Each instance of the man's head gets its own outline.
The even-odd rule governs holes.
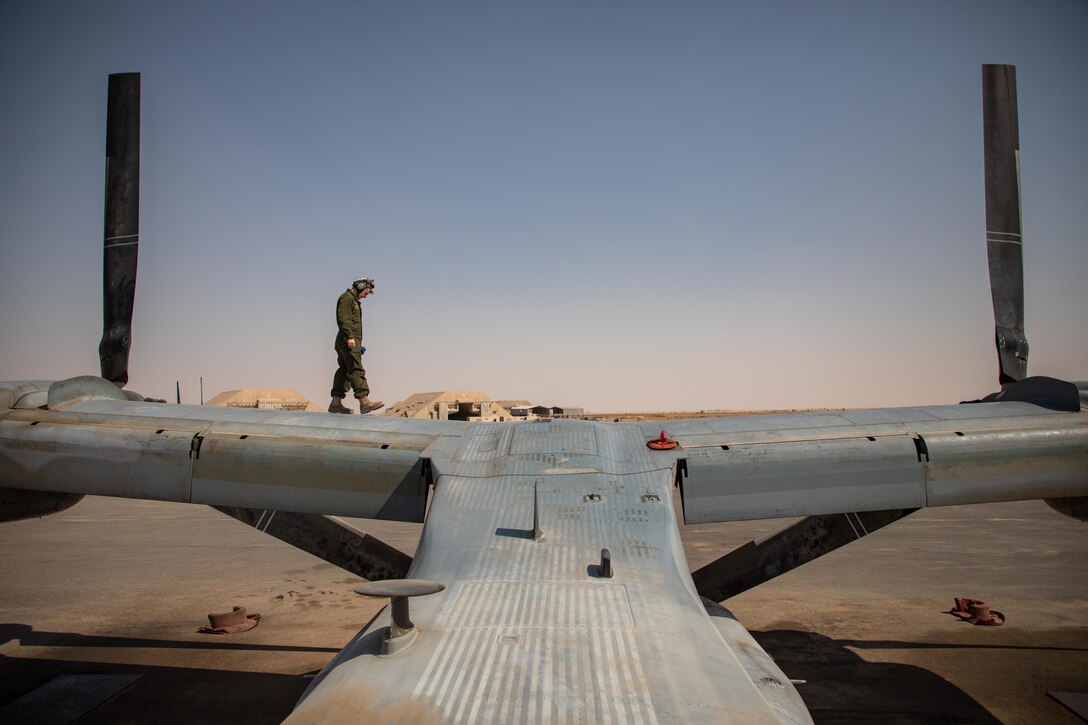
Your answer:
[[[374,292],[374,280],[364,277],[355,280],[352,284],[351,288],[355,294],[357,299],[362,299]]]

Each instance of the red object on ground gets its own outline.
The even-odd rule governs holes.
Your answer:
[[[234,606],[232,612],[219,614],[207,614],[211,626],[201,626],[198,631],[211,634],[232,634],[247,631],[257,626],[260,619],[260,614],[247,614],[245,607]]]
[[[987,626],[1001,626],[1006,620],[1004,613],[991,610],[988,602],[968,598],[956,597],[954,601],[954,606],[950,613],[973,624]]]

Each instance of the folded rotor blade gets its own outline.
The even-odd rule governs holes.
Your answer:
[[[140,73],[124,73],[109,75],[107,124],[104,244],[103,334],[99,349],[102,377],[122,387],[128,382],[128,360],[131,341],[131,326],[136,279],[139,223],[140,89]]]
[[[412,557],[374,537],[367,534],[338,519],[315,514],[305,514],[281,511],[215,506],[217,510],[360,577],[370,580],[400,579],[406,576],[412,561]]]
[[[751,541],[691,574],[700,596],[720,602],[765,582],[913,513],[917,509],[910,508],[854,513],[809,516],[757,542]]]
[[[1015,67],[1006,65],[984,65],[982,69],[983,81],[984,151],[985,167],[986,235],[990,280],[995,322],[995,337],[999,360],[999,380],[1001,385],[1019,381],[1027,375],[1028,345],[1024,330],[1024,313],[1022,235],[1020,200],[1018,124]]]

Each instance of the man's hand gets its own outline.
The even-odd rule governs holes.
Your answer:
[[[350,337],[347,341],[347,345],[350,349],[354,349],[355,345],[355,339]]]

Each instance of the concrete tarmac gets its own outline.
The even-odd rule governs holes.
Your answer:
[[[203,506],[89,497],[72,509],[49,518],[0,525],[4,557],[0,585],[0,721],[105,723],[278,722],[288,714],[311,677],[384,605],[351,592],[357,578]],[[1054,512],[1040,501],[925,510],[725,603],[790,677],[807,681],[798,687],[817,722],[961,722],[1074,723],[1082,721],[1046,693],[1088,691],[1088,526]],[[685,549],[692,569],[783,526],[782,520],[682,527]],[[228,612],[234,604],[262,615],[258,628],[224,637],[197,633],[209,612]],[[956,595],[986,600],[1008,618],[1004,627],[975,627],[947,614]],[[421,526],[357,520],[355,525],[412,554]]]

